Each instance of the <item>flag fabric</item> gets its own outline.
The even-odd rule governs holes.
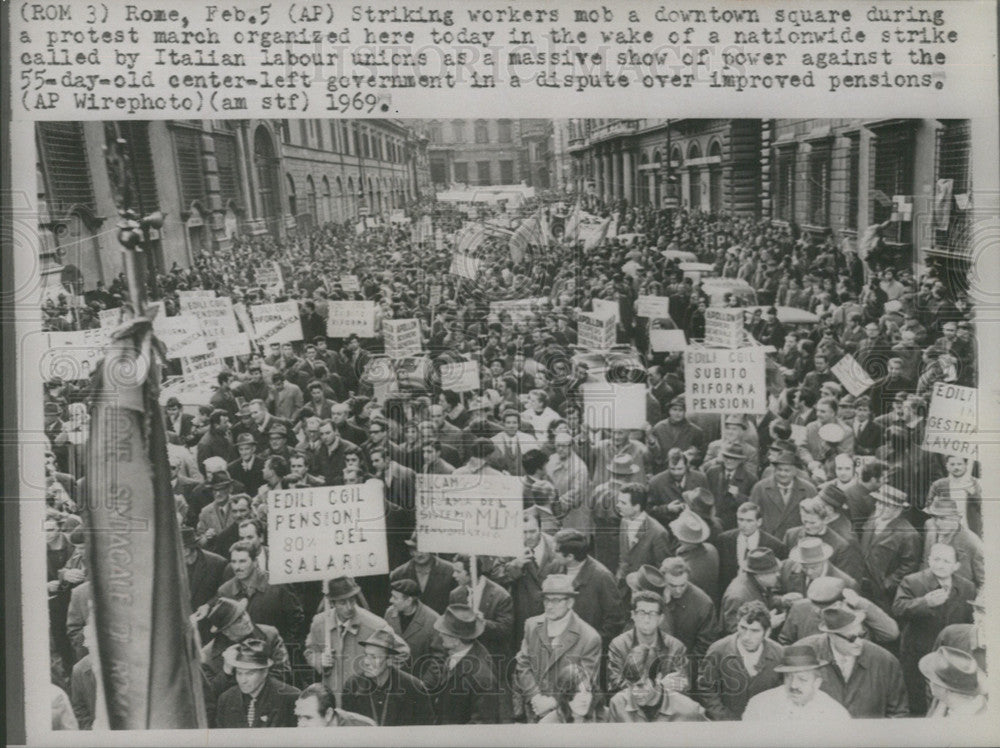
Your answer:
[[[88,531],[86,549],[93,589],[93,607],[100,673],[106,701],[108,726],[112,729],[206,728],[199,655],[189,617],[189,592],[167,459],[165,428],[158,400],[160,386],[159,345],[152,337],[152,318],[139,316],[116,330],[98,370],[87,458],[87,484],[83,507],[84,524]]]
[[[525,218],[515,230],[509,241],[509,248],[512,259],[516,264],[523,260],[525,252],[529,245],[544,246],[546,242],[540,217],[540,213],[536,212],[531,217]]]
[[[600,245],[608,234],[612,220],[610,216],[602,221],[598,229],[590,232],[585,241],[584,246],[584,250],[592,250]]]

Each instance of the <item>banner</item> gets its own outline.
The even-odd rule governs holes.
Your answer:
[[[246,355],[250,355],[252,351],[251,340],[250,335],[244,331],[234,336],[227,337],[216,342],[212,351],[218,358],[226,358]]]
[[[535,297],[522,299],[495,301],[490,301],[490,312],[499,316],[503,312],[509,313],[514,322],[519,322],[529,320],[548,305],[548,297]]]
[[[343,291],[350,293],[359,292],[361,288],[359,280],[357,276],[353,274],[343,274],[340,278],[340,284]]]
[[[457,392],[478,392],[480,388],[480,375],[478,362],[465,362],[445,364],[441,366],[441,389],[446,390]]]
[[[168,359],[173,359],[207,354],[209,350],[198,318],[192,315],[183,314],[172,317],[157,316],[154,320],[153,327],[154,334],[165,344],[167,350],[166,355]]]
[[[112,328],[98,328],[78,331],[54,332],[42,333],[45,337],[45,349],[39,360],[40,372],[44,382],[57,377],[65,381],[88,380],[104,356],[106,346],[110,344]]]
[[[224,297],[217,298],[213,296],[197,296],[180,299],[180,314],[189,314],[198,318],[205,338],[211,348],[213,343],[224,338],[238,334],[239,330],[234,313],[231,299]]]
[[[845,354],[836,364],[831,367],[831,371],[851,395],[857,397],[874,385],[874,381],[851,354]]]
[[[524,552],[522,522],[522,479],[516,476],[484,474],[457,474],[445,475],[417,474],[416,526],[417,548],[423,552],[520,557]]]
[[[364,483],[340,486],[275,490],[269,491],[267,499],[268,541],[269,557],[268,570],[270,584],[325,580],[346,575],[357,578],[389,573],[383,490],[383,482],[372,479]]]
[[[646,386],[640,383],[620,384],[602,382],[586,382],[580,387],[583,398],[583,419],[585,424],[592,429],[642,429],[647,420],[646,415]]]
[[[256,333],[256,340],[262,347],[274,342],[295,342],[303,339],[303,333],[300,320],[298,303],[293,300],[283,302],[255,305],[249,308]]]
[[[408,319],[387,319],[383,321],[382,329],[385,345],[386,355],[393,359],[405,358],[420,353],[422,349],[422,341],[420,323],[415,317]]]
[[[704,345],[711,348],[739,348],[744,343],[743,328],[743,313],[741,309],[733,309],[710,307],[705,310],[705,332]]]
[[[284,292],[284,285],[282,272],[280,266],[277,262],[270,262],[257,269],[255,277],[258,285],[272,293],[278,294]]]
[[[669,307],[669,297],[661,296],[641,295],[637,297],[636,308],[636,315],[640,317],[653,318],[670,318]]]
[[[481,261],[468,255],[456,253],[453,257],[449,273],[472,280],[476,280],[478,278],[482,265]]]
[[[578,345],[593,350],[606,350],[612,347],[616,341],[616,324],[613,317],[604,317],[591,313],[579,313],[577,320],[577,335]]]
[[[161,388],[159,398],[160,404],[165,406],[166,402],[172,397],[176,397],[183,406],[193,407],[200,406],[209,406],[211,399],[215,393],[216,387],[214,383],[204,379],[180,377],[173,380]]]
[[[687,342],[685,334],[683,330],[673,329],[652,329],[649,334],[651,351],[656,352],[674,352],[684,350],[687,346]]]
[[[215,381],[217,377],[225,368],[223,361],[213,352],[206,354],[181,358],[182,368],[185,375],[189,380],[198,379],[205,381]]]
[[[620,322],[620,306],[618,301],[599,299],[593,299],[592,304],[593,312],[601,317],[612,316],[616,324]]]
[[[728,350],[700,348],[685,350],[685,393],[688,413],[738,413],[759,414],[767,411],[767,402],[765,364],[766,355],[762,348],[745,348]]]
[[[334,338],[345,338],[352,334],[365,338],[375,337],[375,301],[328,301],[327,336]]]
[[[922,448],[927,451],[963,457],[973,460],[979,459],[976,438],[978,428],[977,389],[937,381],[934,386],[927,417],[924,442]]]

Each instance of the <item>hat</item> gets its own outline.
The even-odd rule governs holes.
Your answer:
[[[630,456],[621,454],[615,456],[613,460],[608,465],[608,470],[612,475],[625,476],[632,476],[641,471],[640,468],[635,464]]]
[[[390,585],[392,590],[413,598],[419,597],[421,592],[419,585],[417,581],[409,578],[404,578],[393,581]]]
[[[842,593],[846,586],[844,580],[837,577],[823,576],[812,581],[807,588],[807,598],[815,604],[824,607],[832,604],[842,599]]]
[[[849,394],[844,394],[840,399],[838,404],[839,408],[854,408],[856,403],[856,399],[853,395]]]
[[[822,501],[838,512],[842,511],[847,501],[846,496],[842,490],[832,483],[829,483],[819,490],[818,496]]]
[[[668,410],[676,406],[682,408],[686,410],[686,401],[684,393],[676,396],[669,402],[668,406]]]
[[[773,465],[786,465],[797,466],[797,458],[793,451],[781,450],[771,461]]]
[[[819,659],[815,650],[812,646],[805,644],[791,645],[784,648],[781,659],[781,664],[773,668],[774,672],[785,673],[812,670],[823,667],[829,663]]]
[[[542,596],[550,595],[569,596],[575,597],[579,591],[574,587],[572,578],[565,574],[551,574],[544,579],[542,586]]]
[[[705,488],[696,488],[682,492],[682,496],[692,510],[697,513],[711,513],[715,505],[715,499],[711,492]]]
[[[227,463],[225,459],[219,456],[213,456],[205,459],[203,463],[206,473],[215,473],[227,470]]]
[[[770,548],[765,548],[759,547],[748,552],[741,564],[741,568],[748,573],[757,574],[764,574],[777,572],[780,567],[779,563],[773,552]]]
[[[214,606],[211,608],[206,617],[211,627],[211,632],[216,632],[226,628],[237,620],[246,610],[248,602],[246,598],[239,600],[224,597],[220,597]]]
[[[710,534],[710,529],[707,523],[697,513],[685,509],[676,519],[669,523],[670,530],[680,542],[695,545],[701,544],[707,540]]]
[[[979,667],[974,657],[969,653],[953,647],[943,646],[921,658],[918,664],[920,671],[928,681],[956,693],[972,696],[986,693],[986,675]]]
[[[723,417],[722,426],[737,425],[745,429],[747,427],[746,418],[743,414],[728,414]]]
[[[178,408],[182,406],[178,398],[174,396],[172,396],[167,399],[165,407],[168,409],[176,407]]]
[[[183,547],[188,548],[197,546],[197,537],[194,529],[187,526],[181,527],[181,540]]]
[[[769,450],[779,452],[790,452],[794,454],[796,447],[794,443],[789,439],[778,438],[771,442],[768,448]]]
[[[329,580],[327,596],[331,601],[345,600],[353,597],[362,591],[352,577],[343,576]]]
[[[639,569],[626,575],[626,583],[633,592],[646,591],[661,593],[666,585],[666,580],[663,573],[656,567],[646,564]]]
[[[469,401],[466,407],[467,410],[472,411],[489,410],[491,406],[483,397],[477,396],[473,396]]]
[[[560,432],[555,435],[554,442],[556,446],[563,445],[571,445],[573,441],[572,436],[568,433],[564,432]]]
[[[55,376],[48,379],[47,385],[50,389],[53,388],[64,386],[65,384],[64,380],[61,377]]]
[[[879,490],[870,494],[870,495],[876,502],[902,508],[908,507],[907,494],[900,490],[887,485],[882,485]]]
[[[236,669],[267,669],[273,665],[273,661],[268,656],[266,643],[262,640],[256,639],[246,639],[235,646],[230,661]]]
[[[485,629],[485,619],[479,612],[464,604],[452,604],[447,607],[442,616],[434,622],[434,629],[447,635],[466,640],[475,639],[479,637]]]
[[[833,552],[832,546],[817,537],[809,536],[803,536],[798,542],[789,552],[788,559],[796,563],[819,563],[828,559],[832,556]]]
[[[845,606],[834,605],[826,608],[820,614],[821,619],[819,625],[819,631],[826,633],[836,633],[861,620],[864,616],[863,612],[856,611]]]
[[[375,631],[369,638],[361,642],[361,646],[373,646],[381,648],[393,655],[400,654],[403,652],[398,648],[395,634],[391,630],[381,629]]]
[[[252,445],[256,446],[256,442],[252,435],[248,432],[243,431],[237,436],[235,444],[237,447],[245,445]]]
[[[839,423],[828,423],[819,427],[818,432],[819,438],[825,442],[833,444],[837,444],[841,442],[846,438],[847,434],[844,428]]]
[[[926,513],[936,517],[960,516],[960,511],[956,501],[952,498],[939,495],[935,497],[930,505],[923,510]]]
[[[415,549],[417,545],[416,534],[415,530],[409,537],[404,540],[404,544],[411,548]]]
[[[232,482],[227,470],[223,469],[213,473],[211,478],[208,482],[208,485],[213,489],[218,488],[229,487]]]
[[[725,458],[740,459],[746,459],[746,454],[741,444],[724,444],[720,455]]]
[[[688,573],[689,569],[687,563],[683,558],[677,557],[668,557],[660,564],[660,572],[667,578],[675,578]]]
[[[268,430],[268,435],[271,436],[275,435],[279,435],[285,438],[289,437],[288,436],[288,429],[285,423],[277,422],[272,424]]]

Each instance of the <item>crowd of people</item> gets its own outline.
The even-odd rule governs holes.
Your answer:
[[[877,232],[857,251],[789,226],[753,218],[602,204],[590,197],[583,204],[598,215],[617,214],[617,231],[592,247],[557,236],[514,262],[501,231],[477,250],[482,264],[475,280],[450,274],[453,235],[466,216],[430,202],[412,206],[411,220],[430,214],[441,236],[417,242],[406,225],[327,224],[288,241],[252,236],[149,279],[149,294],[175,315],[180,290],[206,289],[245,302],[297,300],[304,338],[228,359],[207,406],[165,401],[169,464],[188,577],[193,624],[200,635],[208,722],[217,727],[761,720],[972,715],[986,708],[982,496],[976,460],[923,450],[929,401],[936,382],[976,387],[975,316],[964,285],[950,268],[898,266],[885,259]],[[86,623],[90,591],[80,507],[91,381],[50,380],[46,386],[47,555],[53,682],[70,696],[59,720],[87,729],[95,719],[95,688]],[[330,579],[325,592],[319,583],[270,584],[266,494],[277,488],[346,485],[374,479],[383,483],[390,575]],[[746,313],[746,331],[770,352],[767,413],[688,413],[682,354],[650,351],[650,321],[635,314],[638,295],[669,296],[670,321],[693,342],[704,337],[705,311],[714,301],[672,255],[690,251],[718,277],[748,282],[764,310]],[[522,479],[524,554],[515,558],[426,553],[415,535],[415,486],[418,473],[502,473]],[[618,302],[617,347],[625,365],[607,368],[608,376],[646,384],[646,424],[640,429],[598,430],[585,424],[582,385],[605,371],[598,356],[577,346],[576,317],[596,299]],[[386,393],[373,364],[382,355],[381,323],[389,319],[419,319],[430,373]],[[128,299],[124,276],[87,292],[81,305],[46,302],[47,330],[98,327],[99,313]],[[376,337],[327,338],[325,317],[330,300],[377,301]],[[461,393],[441,388],[440,364],[477,361],[481,390]],[[859,396],[850,394],[831,367],[849,353],[875,383]],[[543,210],[558,227],[576,198],[556,195],[524,209]],[[530,314],[491,310],[490,301],[544,299]],[[285,287],[263,289],[255,273],[277,261]],[[815,323],[789,325],[778,314],[786,306],[814,313]],[[344,275],[357,276],[360,290],[344,290]],[[735,294],[720,303],[741,306]]]

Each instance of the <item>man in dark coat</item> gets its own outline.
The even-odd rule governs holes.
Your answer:
[[[286,645],[275,627],[253,622],[246,610],[246,600],[237,601],[227,598],[220,598],[203,618],[214,638],[203,645],[201,653],[202,668],[215,696],[219,696],[234,685],[232,656],[235,645],[248,640],[262,641],[265,645],[265,653],[272,662],[270,676],[286,682],[291,679],[291,667]]]
[[[411,560],[392,570],[390,574],[390,583],[407,577],[417,582],[420,588],[420,600],[440,615],[448,607],[450,594],[457,584],[453,576],[454,570],[451,564],[442,560],[433,554],[417,551],[415,538],[410,538],[404,542],[410,548]]]
[[[901,514],[908,505],[904,493],[887,485],[871,496],[875,499],[875,512],[864,522],[860,542],[868,576],[862,586],[863,594],[885,610],[891,610],[898,585],[905,576],[920,569],[921,549],[921,539],[919,534]]]
[[[773,475],[757,482],[751,492],[750,500],[760,506],[763,520],[762,529],[774,537],[782,538],[789,529],[798,525],[800,520],[798,508],[799,502],[817,494],[814,486],[796,475],[797,463],[795,455],[790,452],[781,452],[772,461],[774,468]]]
[[[661,523],[647,514],[648,492],[645,486],[633,483],[623,486],[616,501],[616,507],[622,519],[619,531],[619,566],[616,576],[620,589],[627,591],[625,584],[625,576],[646,564],[657,567],[670,554],[671,540],[668,532]]]
[[[509,721],[508,711],[505,707],[505,695],[488,651],[478,640],[485,629],[485,620],[467,605],[455,604],[448,606],[444,615],[433,624],[448,655],[439,665],[436,681],[431,689],[437,724],[496,724]]]
[[[420,589],[413,579],[400,579],[391,583],[391,603],[387,609],[384,618],[396,634],[403,638],[410,647],[410,662],[407,670],[426,683],[430,680],[434,661],[443,655],[440,639],[433,627],[440,616],[419,599]]]
[[[359,673],[350,677],[345,683],[342,703],[344,709],[371,718],[379,726],[429,725],[434,723],[434,713],[430,697],[423,683],[413,676],[404,672],[393,663],[393,658],[401,654],[396,645],[396,639],[392,631],[377,631],[362,643],[364,655],[358,664]]]
[[[604,648],[621,631],[624,624],[621,596],[613,575],[606,567],[587,553],[588,538],[578,530],[567,528],[557,532],[554,538],[556,554],[561,560],[565,573],[572,577],[578,593],[574,605],[574,611],[578,616],[601,634]]]
[[[977,596],[974,584],[956,573],[960,566],[952,546],[937,542],[930,549],[927,560],[928,568],[904,577],[897,590],[892,612],[900,624],[900,658],[908,692],[911,713],[918,716],[927,713],[926,690],[924,680],[918,666],[920,658],[934,650],[935,641],[943,629],[950,624],[972,622],[971,601]]]
[[[228,463],[227,470],[231,478],[243,484],[247,493],[254,496],[264,482],[263,473],[264,460],[256,452],[256,444],[252,435],[248,432],[242,432],[236,438],[236,448],[239,453],[239,458]]]
[[[449,605],[460,604],[468,604],[484,617],[485,629],[479,639],[493,657],[504,658],[511,656],[513,646],[511,636],[513,625],[513,604],[510,593],[483,573],[484,565],[482,556],[472,557],[459,553],[454,559],[453,564],[456,587],[450,592]],[[472,572],[471,565],[475,561],[477,578],[476,587],[472,586]]]
[[[272,660],[267,655],[266,645],[263,641],[251,639],[238,644],[233,656],[236,684],[223,693],[219,698],[216,711],[216,726],[220,728],[236,728],[295,727],[294,705],[300,691],[269,675]]]
[[[234,574],[226,558],[201,548],[197,541],[196,533],[192,528],[184,526],[181,531],[184,556],[188,576],[191,610],[196,611],[215,597],[220,586]],[[199,623],[199,633],[204,641],[209,632],[207,619],[203,618]]]
[[[739,572],[740,563],[749,551],[757,547],[770,548],[778,559],[786,558],[787,551],[783,543],[777,538],[761,530],[762,521],[759,505],[748,501],[738,507],[736,517],[737,525],[736,529],[725,531],[719,535],[717,548],[719,553],[719,589],[724,591]]]

